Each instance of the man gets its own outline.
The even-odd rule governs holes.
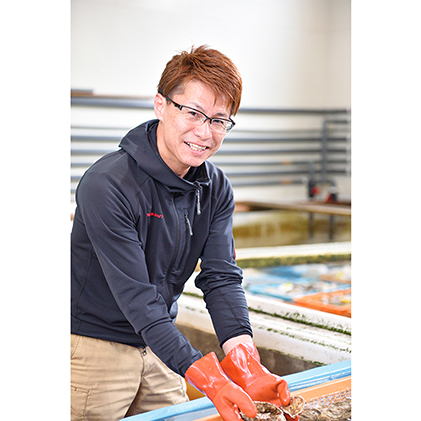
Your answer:
[[[239,409],[252,418],[257,413],[252,400],[269,400],[281,406],[289,403],[289,391],[285,380],[270,373],[261,365],[257,350],[253,343],[247,305],[241,284],[243,272],[236,266],[232,226],[234,200],[231,185],[222,171],[207,161],[220,148],[226,133],[235,125],[231,117],[239,109],[242,87],[241,75],[229,58],[215,50],[203,46],[174,56],[167,65],[161,77],[154,103],[157,120],[148,121],[132,130],[122,139],[119,150],[103,157],[88,170],[80,181],[76,195],[77,204],[72,233],[72,361],[72,420],[114,420],[188,400],[183,377],[209,397],[225,420],[240,420]],[[195,282],[202,291],[220,343],[226,355],[222,368],[213,352],[203,357],[176,328],[177,300],[200,258],[202,269]]]

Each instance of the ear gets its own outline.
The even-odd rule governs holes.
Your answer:
[[[154,109],[156,117],[161,121],[163,120],[163,113],[166,99],[161,95],[162,94],[157,93],[154,99]]]

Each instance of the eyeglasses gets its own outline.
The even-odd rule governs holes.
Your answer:
[[[232,119],[217,118],[213,118],[209,117],[202,112],[198,110],[188,106],[178,104],[167,96],[166,99],[169,101],[177,108],[181,111],[183,117],[192,124],[198,126],[204,123],[208,120],[210,125],[211,129],[219,133],[227,133],[234,127],[235,123]]]

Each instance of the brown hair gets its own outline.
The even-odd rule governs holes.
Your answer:
[[[194,79],[206,84],[217,96],[222,95],[226,97],[228,102],[231,106],[231,114],[236,115],[240,104],[242,89],[242,81],[241,76],[237,68],[228,57],[216,50],[204,45],[196,48],[192,47],[191,52],[183,51],[179,54],[174,56],[167,64],[162,74],[158,87],[158,92],[165,97],[182,92],[186,83]]]

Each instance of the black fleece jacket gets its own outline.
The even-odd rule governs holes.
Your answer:
[[[185,178],[178,177],[161,159],[156,144],[156,131],[158,120],[152,120],[133,129],[122,139],[119,150],[103,157],[90,167],[81,179],[76,192],[76,209],[71,238],[72,266],[71,312],[71,333],[122,343],[136,347],[147,346],[171,369],[183,376],[190,365],[202,356],[173,325],[177,314],[177,300],[200,257],[202,270],[196,279],[196,286],[201,289],[221,346],[228,339],[243,334],[252,335],[244,292],[241,286],[243,271],[236,265],[232,225],[234,203],[232,187],[223,172],[209,161],[196,168],[191,168]]]

